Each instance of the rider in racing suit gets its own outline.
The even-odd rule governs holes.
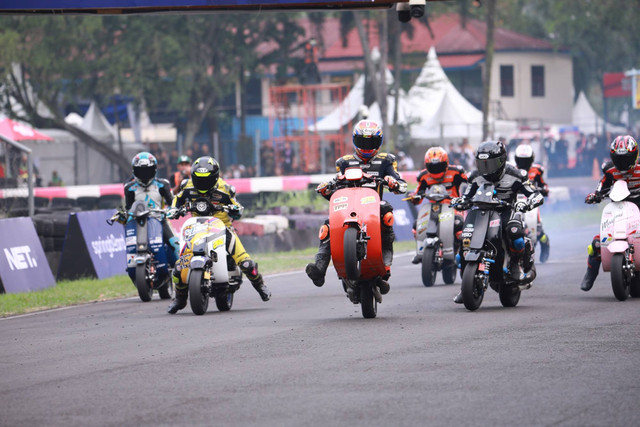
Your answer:
[[[533,248],[528,245],[529,240],[525,238],[525,233],[522,212],[540,205],[544,202],[543,197],[531,184],[527,179],[527,173],[507,163],[507,153],[503,143],[499,141],[486,141],[481,144],[476,153],[476,164],[478,171],[461,198],[452,200],[452,205],[461,209],[467,209],[471,207],[471,200],[483,183],[488,182],[494,185],[496,198],[513,205],[513,209],[508,207],[498,208],[503,226],[503,238],[509,251],[510,261],[509,269],[514,280],[529,282],[535,278],[535,271],[531,262],[529,271],[523,271],[520,265],[520,260],[532,257]],[[517,196],[521,193],[528,197],[527,201],[517,201]],[[460,293],[453,299],[457,303],[463,303],[462,294]],[[464,239],[461,252],[466,248]]]
[[[533,148],[528,144],[520,144],[515,151],[515,161],[518,168],[528,172],[528,179],[532,184],[544,197],[548,197],[549,191],[548,186],[543,177],[544,171],[543,166],[534,162],[535,158]],[[544,263],[548,260],[550,249],[550,244],[548,236],[544,231],[542,222],[538,213],[537,236],[537,240],[541,246],[540,261]]]
[[[604,175],[597,187],[596,191],[586,196],[585,203],[589,204],[598,203],[609,193],[615,181],[623,179],[627,182],[631,195],[626,199],[640,207],[640,166],[637,162],[639,150],[638,145],[633,137],[627,135],[616,137],[610,146],[610,153],[611,161],[605,162],[602,166]],[[600,251],[600,234],[594,237],[592,242],[588,247],[588,258],[587,271],[580,286],[583,291],[590,291],[599,272],[601,262]]]
[[[383,139],[382,128],[374,121],[362,120],[355,125],[352,137],[355,154],[343,156],[336,161],[336,169],[338,174],[343,174],[348,167],[359,166],[366,174],[385,179],[391,192],[400,194],[406,192],[407,185],[398,172],[396,158],[393,154],[379,152]],[[393,243],[395,239],[393,228],[393,208],[388,202],[381,200],[381,233],[383,258],[387,272],[384,278],[380,280],[378,284],[381,294],[385,294],[390,290],[387,280],[390,275],[390,268],[393,258]],[[318,252],[315,257],[315,263],[309,263],[305,270],[315,285],[319,287],[323,286],[327,269],[331,258],[330,247],[329,224],[328,218],[320,229],[319,236],[320,242]],[[336,190],[335,179],[329,182],[320,184],[316,190],[328,200]],[[383,187],[379,184],[376,189],[382,200]]]
[[[258,272],[258,265],[250,257],[232,226],[232,219],[240,219],[244,208],[235,200],[235,188],[219,178],[219,166],[217,161],[211,157],[205,156],[196,159],[191,168],[191,178],[182,188],[173,201],[172,207],[173,211],[170,216],[174,216],[176,211],[188,201],[193,201],[199,198],[205,198],[215,205],[223,205],[228,206],[230,212],[218,211],[212,215],[221,220],[225,225],[227,230],[226,241],[226,249],[259,294],[263,301],[268,301],[272,295],[264,283],[262,275]],[[180,279],[175,288],[175,297],[168,309],[169,314],[174,314],[186,306],[188,291],[188,270],[187,266],[192,254],[185,246],[176,265],[176,269],[179,273]],[[193,217],[198,213],[192,212]]]
[[[421,196],[428,192],[429,188],[434,185],[443,185],[452,199],[461,195],[461,185],[468,182],[468,178],[463,167],[456,165],[450,165],[448,154],[442,147],[431,147],[425,154],[424,162],[426,167],[417,175],[418,186],[411,201],[414,205],[419,205],[422,201]],[[454,229],[457,245],[460,241],[460,237],[464,220],[462,215],[456,211],[454,219]],[[421,263],[421,256],[416,254],[411,263],[416,264]],[[413,232],[415,237],[417,219],[413,225]]]
[[[139,152],[132,160],[133,178],[124,183],[125,208],[128,213],[134,202],[140,200],[146,203],[147,207],[158,209],[171,205],[173,198],[168,180],[156,177],[157,165],[157,160],[151,153],[145,152]],[[162,226],[163,241],[169,248],[173,249],[176,260],[179,254],[179,243],[178,238],[174,236],[173,231],[164,217],[161,222]]]

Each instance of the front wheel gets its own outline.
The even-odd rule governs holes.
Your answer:
[[[447,284],[453,284],[455,281],[457,273],[457,267],[455,261],[449,260],[445,260],[443,263],[442,273],[443,281]]]
[[[521,294],[521,290],[516,286],[509,286],[505,284],[502,284],[499,289],[499,296],[501,304],[505,307],[514,307],[518,304]]]
[[[357,237],[358,231],[355,227],[350,227],[345,230],[343,242],[344,246],[344,256],[345,272],[348,280],[357,280],[360,275],[360,263],[357,254]]]
[[[140,298],[144,303],[152,300],[153,290],[147,280],[147,267],[148,261],[144,264],[140,264],[136,266],[135,279],[135,285],[137,289]]]
[[[629,281],[626,277],[624,269],[626,265],[625,255],[621,253],[616,253],[612,255],[611,264],[611,282],[614,295],[619,301],[624,301],[628,298],[630,291]]]
[[[362,312],[363,318],[375,318],[377,314],[377,302],[373,293],[372,285],[368,283],[362,283],[360,286],[360,301]]]
[[[216,305],[219,311],[229,311],[232,307],[234,297],[234,293],[232,292],[228,292],[228,293],[221,295],[215,297],[215,299]]]
[[[188,281],[189,291],[189,299],[191,308],[194,314],[198,315],[202,315],[208,310],[209,296],[203,291],[204,271],[199,269],[197,270],[190,270]]]
[[[477,262],[473,262],[466,265],[462,276],[462,295],[464,304],[467,309],[471,311],[477,310],[480,306],[483,300],[484,294],[483,277],[482,279],[478,271],[479,265]]]
[[[430,287],[434,285],[437,273],[434,260],[435,258],[435,248],[431,247],[425,247],[423,252],[422,265],[422,282],[425,287]]]

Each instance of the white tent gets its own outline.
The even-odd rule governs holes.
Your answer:
[[[401,90],[398,99],[398,124],[408,124],[410,120],[412,107],[408,102],[406,93]],[[393,119],[395,104],[395,96],[388,96],[387,101],[387,118],[386,123],[390,125],[393,123]],[[374,102],[369,109],[369,119],[381,123],[382,114],[379,106],[377,102]]]
[[[103,142],[112,143],[117,140],[117,133],[115,128],[110,124],[97,105],[95,101],[93,101],[86,113],[80,126],[80,128],[95,138]]]
[[[336,131],[348,124],[356,117],[364,103],[365,81],[364,75],[361,75],[356,81],[354,85],[345,98],[331,113],[309,127],[310,131],[327,132]],[[388,69],[386,72],[386,81],[388,86],[393,85],[393,75]],[[390,100],[387,105],[391,105],[395,101]],[[378,120],[380,117],[378,106]],[[375,120],[371,115],[370,119]],[[371,108],[373,113],[373,105]],[[393,99],[393,97],[388,98]]]
[[[414,85],[409,91],[407,100],[411,107],[411,135],[414,140],[427,140],[451,138],[468,138],[478,143],[482,136],[482,112],[475,107],[461,95],[445,74],[439,62],[433,46],[428,53],[427,60],[420,73]],[[516,122],[490,120],[490,125],[496,134],[505,135],[517,127]]]
[[[601,117],[599,117],[589,102],[584,92],[580,92],[572,111],[572,124],[580,129],[580,131],[586,134],[592,133],[595,134],[599,134],[602,132],[604,121]],[[618,126],[607,123],[606,126],[606,130],[613,133],[623,133],[627,130],[622,126]]]

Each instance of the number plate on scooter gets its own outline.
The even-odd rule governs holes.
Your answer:
[[[478,266],[478,270],[481,271],[485,271],[485,265],[484,263],[480,263]]]
[[[210,280],[211,276],[211,273],[209,271],[205,271],[203,274],[203,278],[206,280]]]

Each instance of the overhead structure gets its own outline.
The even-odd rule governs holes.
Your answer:
[[[464,98],[447,77],[437,57],[435,49],[432,47],[429,51],[426,62],[421,71],[414,85],[409,91],[406,102],[411,106],[410,129],[411,138],[415,140],[435,140],[468,138],[474,142],[479,142],[482,137],[482,112]],[[495,136],[505,135],[514,131],[517,125],[515,121],[494,120],[490,119],[490,126]]]
[[[580,131],[586,134],[601,134],[604,126],[607,132],[618,133],[622,133],[626,132],[625,126],[619,126],[608,123],[605,124],[604,120],[600,117],[597,114],[589,102],[584,92],[581,91],[573,107],[572,114],[572,124],[580,129]]]

